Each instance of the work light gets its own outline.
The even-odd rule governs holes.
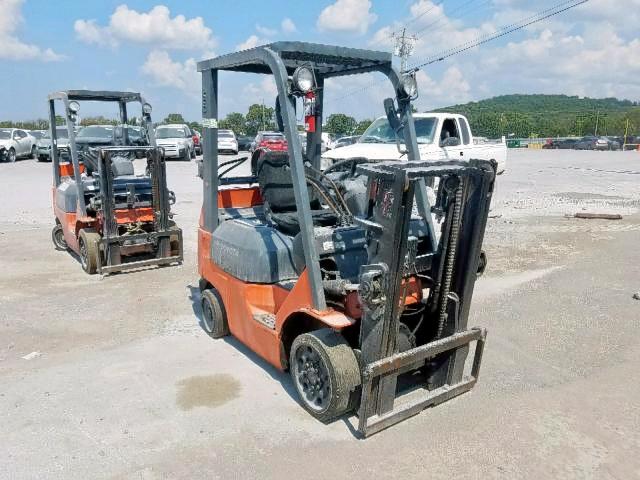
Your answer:
[[[309,92],[314,86],[314,75],[311,69],[304,66],[302,66],[297,68],[294,72],[293,77],[293,84],[295,89],[303,93]]]
[[[80,106],[78,102],[76,101],[71,101],[68,106],[69,112],[72,114],[77,115],[80,109]]]
[[[417,85],[417,81],[414,73],[404,73],[401,78],[401,86],[404,93],[411,99],[417,98],[418,92]]]

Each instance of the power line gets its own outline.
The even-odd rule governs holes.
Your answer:
[[[511,24],[503,26],[493,32],[484,34],[477,37],[464,43],[438,53],[433,55],[432,57],[427,57],[430,59],[437,56],[441,56],[470,44],[474,44],[479,41],[500,32],[511,28],[533,19],[554,11],[568,4],[572,4],[576,2],[576,0],[567,0],[554,5],[554,6],[531,15]],[[439,29],[429,32],[432,33]]]
[[[571,0],[558,3],[553,7],[546,9],[512,24],[502,27],[493,34],[485,34],[473,40],[434,55],[422,63],[411,67],[411,71],[415,72],[425,66],[438,62],[455,55],[502,37],[554,16],[562,13],[588,2],[590,0],[581,0],[576,3],[576,0]],[[353,90],[329,102],[333,103],[345,99],[379,84],[387,80],[383,78],[379,81],[370,84]],[[571,5],[566,4],[571,3]]]
[[[432,6],[424,11],[418,15],[414,17],[404,24],[407,28],[410,24],[414,23],[419,19],[443,4],[445,0],[440,0],[439,2],[435,2]]]
[[[567,11],[588,2],[590,0],[580,0],[578,2],[560,9],[554,11],[529,21],[523,20],[527,23],[519,24],[512,24],[513,27],[507,26],[506,29],[501,29],[487,38],[486,35],[479,37],[475,40],[458,46],[440,53],[431,57],[427,60],[420,64],[412,67],[412,71],[416,71],[423,67],[443,60],[452,56],[463,52],[489,42],[519,30],[526,28],[526,27]],[[532,18],[553,9],[548,9],[528,18]],[[564,2],[560,5],[568,3]]]
[[[415,22],[419,19],[444,3],[444,0],[440,0],[439,2],[434,3],[431,7],[404,23],[403,28],[404,30],[410,25]],[[394,33],[377,39],[369,43],[369,45],[375,45],[384,41],[388,39],[394,39]]]

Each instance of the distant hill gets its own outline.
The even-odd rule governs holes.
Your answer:
[[[479,101],[445,107],[434,111],[450,111],[463,114],[468,117],[477,136],[498,137],[502,135],[514,134],[518,137],[538,136],[543,137],[593,134],[598,124],[598,134],[609,135],[623,135],[629,120],[629,134],[640,134],[640,105],[636,102],[611,98],[598,99],[574,96],[534,94],[530,95],[515,94],[495,97]]]

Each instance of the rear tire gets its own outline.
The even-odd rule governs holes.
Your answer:
[[[37,150],[35,145],[33,145],[31,149],[30,158],[33,159],[37,159]]]
[[[196,158],[196,154],[195,149],[192,149],[190,152],[190,159],[194,159]]]
[[[354,352],[341,334],[327,328],[299,335],[293,342],[290,353],[290,373],[303,407],[314,417],[325,422],[332,420],[352,410],[355,406],[361,381],[359,366]]]
[[[208,335],[215,339],[223,337],[229,334],[226,312],[219,292],[213,288],[202,290],[201,301],[203,316],[203,328]]]
[[[79,254],[83,270],[89,274],[94,274],[97,272],[100,260],[99,247],[100,235],[92,229],[81,229],[79,233]]]
[[[66,251],[68,248],[67,244],[64,238],[64,233],[61,225],[58,222],[54,227],[52,231],[52,239],[55,249],[61,251]]]

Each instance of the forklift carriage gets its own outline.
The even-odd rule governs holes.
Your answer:
[[[482,328],[466,328],[474,285],[486,262],[481,248],[495,179],[495,163],[482,160],[435,162],[420,161],[410,101],[418,95],[414,76],[394,69],[390,53],[297,42],[278,42],[200,62],[204,134],[203,203],[198,242],[204,328],[214,339],[230,333],[281,371],[289,369],[303,408],[320,420],[328,421],[356,409],[359,433],[365,437],[471,389],[477,382],[486,333]],[[396,97],[383,102],[388,120],[398,136],[397,144],[408,160],[371,161],[360,158],[344,160],[320,171],[324,80],[368,72],[380,72],[390,79]],[[289,148],[285,153],[262,148],[254,154],[252,176],[234,177],[225,176],[243,161],[217,163],[218,71],[273,74],[277,88],[276,110],[279,129],[285,133]],[[298,97],[304,106],[307,147],[304,155],[297,131],[295,108]],[[472,344],[475,348],[470,367],[465,365]]]
[[[151,107],[139,93],[107,91],[70,90],[52,93],[48,96],[53,174],[53,206],[56,224],[51,235],[56,249],[75,251],[85,272],[107,274],[130,269],[183,262],[182,233],[171,219],[170,205],[176,198],[167,188],[166,169],[163,150],[156,146],[151,121]],[[94,146],[89,144],[80,149],[76,137],[76,124],[81,101],[116,102],[119,107],[119,125],[113,127],[114,136],[107,146],[102,142]],[[141,105],[142,127],[148,136],[149,146],[135,146],[129,141],[127,105],[133,101]],[[63,103],[69,141],[67,150],[57,148],[55,101]],[[141,154],[147,157],[147,167],[144,175],[134,175],[133,159]]]

